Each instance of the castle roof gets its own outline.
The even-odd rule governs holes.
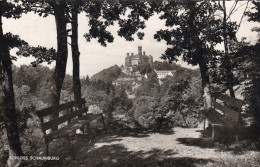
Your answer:
[[[134,54],[136,55],[127,56],[126,59],[140,58],[149,58],[149,56],[148,55],[144,55]]]
[[[135,58],[140,58],[141,56],[137,54],[131,57]]]

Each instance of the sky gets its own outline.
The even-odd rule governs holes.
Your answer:
[[[167,46],[164,41],[158,42],[152,37],[159,29],[167,29],[164,25],[164,21],[159,19],[157,14],[153,16],[146,22],[146,27],[143,31],[145,34],[143,41],[136,38],[133,42],[129,42],[117,35],[118,25],[113,26],[108,29],[114,36],[114,43],[108,43],[107,47],[104,47],[99,44],[96,39],[92,39],[91,42],[87,42],[83,36],[83,35],[89,31],[88,20],[84,13],[79,15],[79,24],[78,28],[79,34],[80,65],[80,73],[81,77],[88,75],[91,76],[100,71],[116,64],[119,65],[124,65],[124,60],[126,56],[126,53],[132,53],[137,54],[138,46],[142,46],[147,55],[152,55],[155,60],[160,60],[161,55],[165,52]],[[56,37],[56,27],[54,17],[50,16],[46,18],[39,17],[37,14],[30,13],[28,14],[24,14],[19,20],[11,19],[3,19],[3,28],[4,32],[10,32],[21,37],[20,38],[26,41],[32,46],[36,46],[40,45],[48,48],[52,47],[56,49],[57,44]],[[259,23],[249,22],[247,21],[247,17],[244,17],[240,28],[237,35],[238,39],[246,37],[248,42],[255,43],[257,39],[257,33],[251,31],[252,27],[259,26]],[[245,9],[245,1],[239,1],[237,7],[242,6],[232,15],[231,20],[239,22]],[[26,58],[22,57],[13,63],[18,66],[24,64],[29,64],[34,60],[32,57]],[[69,51],[66,74],[72,74],[72,61],[70,47],[68,44]],[[177,63],[182,66],[190,68],[197,68],[196,66],[192,67],[181,60]],[[228,11],[234,3],[234,1],[227,1],[226,3]],[[11,55],[16,55],[16,49],[11,50]],[[56,65],[53,63],[48,67],[52,68]],[[222,48],[223,44],[217,47]]]

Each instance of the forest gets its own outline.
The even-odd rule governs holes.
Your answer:
[[[256,1],[245,1],[242,5],[237,1],[232,1],[231,9],[227,10],[227,1],[163,1],[143,0],[126,1],[122,0],[100,1],[56,1],[46,0],[42,1],[32,0],[5,0],[0,2],[0,79],[1,83],[0,96],[0,128],[1,132],[0,147],[0,166],[62,166],[64,163],[46,161],[32,162],[14,158],[29,155],[42,155],[46,132],[41,132],[42,124],[37,111],[56,107],[73,101],[78,102],[83,98],[90,113],[103,115],[106,127],[101,128],[101,119],[97,119],[92,125],[94,134],[87,133],[90,137],[88,143],[93,142],[98,139],[98,135],[113,136],[116,132],[119,138],[122,131],[128,131],[130,137],[138,137],[139,133],[144,136],[167,133],[177,127],[185,129],[199,128],[206,116],[200,111],[205,111],[206,115],[215,109],[216,101],[214,101],[216,91],[243,102],[242,111],[237,119],[242,129],[235,129],[240,134],[240,140],[246,143],[241,147],[233,144],[234,137],[225,130],[219,137],[219,141],[210,140],[211,146],[221,145],[221,149],[228,151],[232,147],[235,158],[239,159],[238,152],[244,149],[247,155],[248,151],[254,151],[255,156],[259,156],[260,140],[260,88],[259,25],[248,31],[258,32],[257,41],[248,41],[245,37],[237,38],[238,32],[244,21],[259,23],[260,16],[259,12],[260,2]],[[80,23],[79,16],[82,12],[88,19],[88,27],[84,35],[85,42],[91,42],[95,39],[100,45],[105,47],[111,43],[118,37],[130,42],[138,39],[143,40],[145,36],[144,30],[149,19],[156,14],[165,22],[164,28],[157,30],[153,37],[159,43],[165,43],[167,48],[160,58],[165,61],[154,61],[154,68],[147,65],[137,65],[136,70],[144,77],[136,82],[136,86],[125,84],[118,86],[112,83],[117,79],[125,75],[117,64],[97,73],[91,77],[87,76],[81,77],[80,73],[81,55],[79,37],[78,27]],[[4,19],[19,19],[28,13],[32,13],[44,18],[53,17],[56,25],[56,39],[57,45],[50,48],[43,46],[32,46],[19,36],[3,29]],[[117,149],[124,153],[133,155],[133,159],[138,160],[139,166],[151,166],[150,161],[154,160],[157,166],[167,165],[169,159],[169,164],[183,163],[183,166],[189,166],[188,161],[194,166],[205,165],[203,160],[184,157],[185,162],[175,157],[161,161],[159,157],[153,158],[153,153],[149,151],[145,154],[152,156],[147,159],[137,152],[130,153],[120,145],[116,145],[107,151]],[[129,160],[129,164],[123,164],[120,158],[114,161],[110,159],[96,162],[85,162],[84,166],[106,166],[110,165],[127,166],[135,166],[134,161]],[[175,75],[166,77],[160,83],[155,70],[176,70]],[[14,63],[22,57],[33,57],[34,61],[27,65],[15,66]],[[239,23],[230,19],[241,6],[245,7]],[[67,62],[70,55],[72,59],[72,75],[66,74]],[[199,68],[195,69],[184,68],[177,64],[179,60]],[[189,146],[194,147],[194,143],[184,138],[178,138],[177,140]],[[219,159],[204,160],[208,167],[211,160],[218,165],[223,162]],[[47,119],[51,121],[59,120],[59,114],[54,113]],[[259,160],[250,159],[250,166],[260,165]],[[118,28],[117,34],[111,33],[109,28],[114,25]],[[212,123],[201,136],[206,136],[206,131],[215,131]],[[232,161],[229,165],[225,163],[221,166],[237,166],[236,162]],[[204,148],[203,144],[197,137],[195,141],[199,142],[200,147]],[[54,68],[47,67],[43,64],[55,64]],[[16,56],[10,53],[16,48]],[[51,127],[51,133],[59,130]],[[246,159],[241,166],[247,166]],[[175,135],[173,131],[171,137]]]

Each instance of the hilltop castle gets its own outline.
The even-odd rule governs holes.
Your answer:
[[[127,55],[127,57],[125,59],[125,67],[127,68],[137,66],[143,64],[150,64],[152,68],[153,66],[153,58],[150,54],[149,56],[145,54],[145,52],[142,53],[142,46],[138,46],[138,54],[131,53],[131,54],[130,56],[128,52]]]
[[[168,76],[175,76],[173,75],[177,72],[174,70],[172,70],[158,71],[154,69],[153,58],[150,54],[149,56],[144,52],[142,52],[142,46],[138,46],[138,54],[131,53],[131,56],[128,52],[125,59],[125,66],[121,66],[121,69],[124,74],[125,75],[121,76],[114,81],[113,84],[115,85],[119,85],[128,84],[134,86],[132,87],[136,87],[138,85],[137,82],[141,80],[143,78],[147,78],[147,75],[142,75],[138,69],[138,66],[141,65],[150,65],[150,66],[155,73],[156,73],[159,80],[160,85],[162,82],[161,80],[167,77]]]

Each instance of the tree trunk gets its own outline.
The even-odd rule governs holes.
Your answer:
[[[224,61],[225,65],[224,66],[228,80],[227,81],[227,88],[229,89],[230,95],[230,96],[235,98],[235,96],[233,88],[233,84],[234,76],[232,72],[231,65],[231,61],[229,60],[228,53],[229,51],[228,50],[227,33],[226,20],[227,22],[226,9],[225,0],[223,0],[223,8],[224,12],[223,23],[223,30],[224,46]]]
[[[204,52],[202,48],[197,48],[201,50],[199,52],[201,53],[199,57],[198,58],[198,63],[200,68],[202,83],[203,98],[204,102],[204,109],[205,111],[209,111],[212,107],[212,100],[210,92],[210,87],[209,74],[208,69],[205,58],[204,58],[203,54]],[[191,11],[189,25],[192,31],[191,35],[192,34],[200,34],[197,31],[196,27],[194,23],[195,17],[195,7],[196,3],[194,1],[191,6],[189,6]],[[196,36],[195,38],[197,38]]]
[[[3,35],[2,22],[2,16],[0,16],[0,55],[1,77],[0,104],[0,109],[4,114],[4,121],[7,134],[8,141],[9,147],[9,153],[8,166],[15,166],[19,164],[20,162],[19,160],[15,160],[10,157],[14,156],[21,156],[23,155],[19,136],[19,132],[17,122],[17,118],[15,106],[14,93],[13,87],[12,70],[12,64],[11,60],[8,46],[6,41]]]
[[[211,109],[212,107],[212,99],[210,91],[210,84],[209,77],[208,68],[206,64],[202,59],[200,63],[199,61],[200,73],[201,71],[202,87],[204,103],[204,110],[207,111]]]
[[[251,89],[252,97],[251,101],[252,103],[252,107],[251,109],[253,110],[254,120],[256,125],[256,129],[255,134],[258,136],[256,137],[260,137],[260,55],[258,54],[260,49],[260,45],[259,40],[258,43],[256,45],[256,56],[255,54],[253,59],[254,65],[254,69],[252,69],[253,73],[251,77],[252,77],[252,91]]]
[[[72,7],[72,27],[71,44],[72,55],[73,65],[73,82],[74,100],[76,101],[81,99],[81,90],[80,73],[80,65],[79,58],[80,54],[78,46],[78,6],[77,4],[73,4]]]
[[[256,55],[256,61],[255,59],[256,65],[256,75],[255,79],[256,91],[257,92],[256,95],[257,95],[256,98],[256,107],[258,114],[260,120],[260,92],[259,94],[260,90],[260,55],[258,55],[260,54]],[[259,39],[257,44],[256,45],[256,52],[257,54],[260,49],[260,39]],[[260,122],[259,123],[260,125]]]
[[[56,65],[55,70],[53,76],[51,90],[51,96],[50,101],[51,99],[50,105],[53,106],[58,106],[59,104],[61,91],[66,72],[66,67],[68,54],[67,39],[67,28],[66,30],[67,23],[67,19],[66,19],[64,10],[65,10],[66,3],[58,2],[53,6],[54,10],[54,13],[56,25],[57,37],[57,52]],[[58,114],[53,114],[53,117],[50,119],[54,119],[58,117]],[[54,130],[58,128],[56,127],[55,129],[55,127],[51,129]]]

